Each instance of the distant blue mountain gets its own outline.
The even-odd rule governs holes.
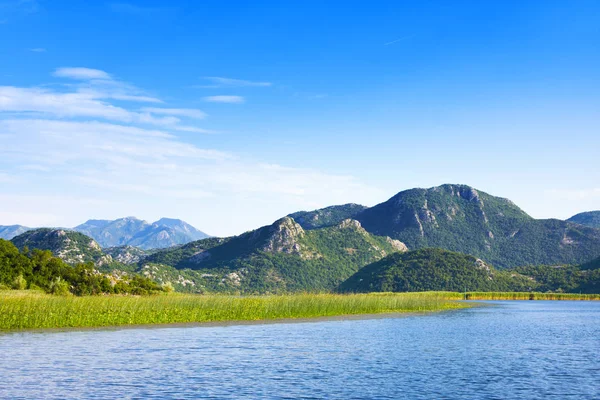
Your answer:
[[[15,237],[23,233],[32,229],[32,228],[27,227],[20,225],[16,225],[4,226],[0,225],[0,239],[3,239],[10,240]]]
[[[89,220],[73,229],[94,238],[102,247],[110,247],[127,245],[138,247],[142,249],[166,248],[210,237],[207,234],[197,229],[184,221],[177,219],[163,218],[153,223],[138,219],[134,217],[128,217],[115,220]]]

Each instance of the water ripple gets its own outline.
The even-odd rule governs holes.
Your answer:
[[[497,302],[500,306],[433,315],[401,318],[341,321],[321,321],[316,323],[196,327],[20,333],[0,335],[0,397],[7,399],[106,399],[111,398],[140,399],[434,399],[592,399],[600,397],[600,303],[584,302]]]

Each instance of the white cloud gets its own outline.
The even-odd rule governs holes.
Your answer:
[[[244,103],[245,101],[244,97],[235,95],[219,95],[215,96],[208,96],[203,98],[203,100],[207,102],[220,103],[226,103],[237,104]]]
[[[0,87],[0,176],[1,192],[16,194],[12,196],[0,194],[0,224],[19,223],[33,226],[46,225],[74,226],[90,218],[115,218],[125,215],[134,215],[151,220],[174,214],[213,234],[220,235],[234,234],[268,223],[290,212],[350,201],[369,203],[383,194],[349,176],[330,174],[305,168],[292,168],[246,160],[228,152],[202,146],[196,137],[193,144],[178,137],[177,131],[211,133],[197,126],[181,125],[180,118],[202,118],[205,114],[199,110],[186,108],[148,107],[139,109],[111,103],[119,96],[147,96],[142,91],[128,84],[112,79],[87,78],[83,83],[55,88]],[[216,96],[217,101],[244,101],[240,96]],[[69,74],[71,76],[103,76],[97,73]]]
[[[111,80],[112,78],[109,74],[104,71],[96,69],[85,68],[77,67],[64,67],[55,69],[54,76],[59,77],[81,80],[87,80],[98,79]]]
[[[141,109],[143,111],[155,114],[171,115],[176,116],[186,117],[190,118],[203,119],[208,115],[200,110],[195,109],[177,108],[164,108],[146,107]]]
[[[46,52],[46,49],[44,48],[33,48],[29,50],[32,52],[41,53]]]
[[[267,87],[272,86],[272,82],[265,82],[253,81],[220,77],[205,77],[204,78],[212,83],[208,85],[196,85],[196,87],[203,88],[212,88],[235,87]]]
[[[113,93],[94,90],[80,90],[65,92],[40,88],[24,88],[5,86],[0,86],[0,112],[39,114],[62,118],[91,117],[127,123],[135,123],[155,125],[178,130],[189,130],[189,127],[178,127],[180,119],[174,116],[179,113],[198,117],[202,115],[198,110],[168,109],[163,112],[156,112],[161,109],[155,108],[153,112],[141,112],[133,111],[111,104],[107,100],[115,97]],[[164,114],[167,116],[157,116],[152,114]]]
[[[214,134],[218,133],[218,131],[210,130],[196,127],[188,126],[177,125],[174,129],[181,132],[204,133],[202,134]]]

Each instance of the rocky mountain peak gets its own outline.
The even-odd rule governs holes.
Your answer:
[[[305,235],[304,229],[290,217],[285,217],[278,220],[269,227],[269,231],[268,238],[262,250],[269,252],[281,252],[289,254],[300,254],[301,247],[297,240],[297,239]]]
[[[355,229],[361,232],[362,233],[366,233],[366,232],[359,221],[352,219],[349,218],[342,221],[337,227],[341,229]]]

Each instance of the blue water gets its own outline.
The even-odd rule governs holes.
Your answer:
[[[396,318],[232,326],[14,333],[0,335],[0,397],[8,399],[152,398],[285,399],[600,399],[600,302],[513,301],[509,302],[491,302],[493,306],[432,315]]]

